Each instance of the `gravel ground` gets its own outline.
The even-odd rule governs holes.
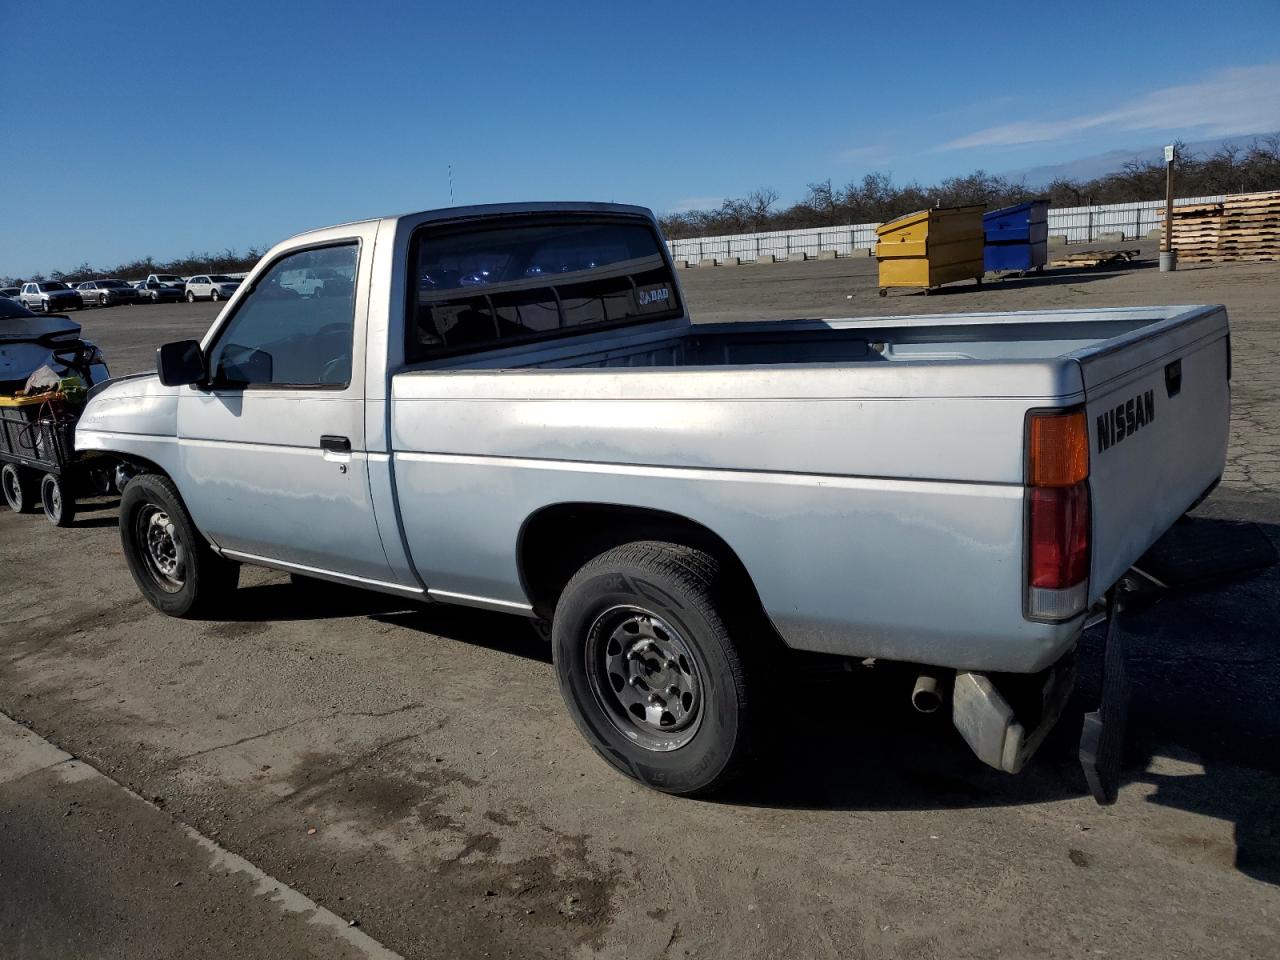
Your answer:
[[[814,680],[789,693],[777,749],[734,794],[714,802],[678,800],[648,791],[611,772],[581,741],[560,702],[546,649],[521,620],[469,611],[411,608],[394,599],[329,588],[307,591],[268,571],[246,571],[237,601],[220,622],[177,622],[157,616],[139,597],[119,554],[114,500],[103,500],[65,531],[32,517],[0,515],[0,709],[280,879],[409,957],[1059,957],[1067,955],[1273,957],[1280,934],[1280,717],[1273,705],[1280,678],[1280,570],[1223,588],[1173,595],[1129,622],[1134,701],[1124,784],[1115,807],[1096,807],[1073,758],[1082,715],[1097,695],[1097,672],[1087,670],[1067,716],[1027,772],[1010,778],[978,765],[943,718],[914,715],[903,691],[861,673]],[[1279,264],[1236,264],[1157,273],[1152,252],[1128,270],[1057,273],[922,296],[877,297],[872,259],[687,270],[680,275],[697,320],[1213,302],[1227,303],[1233,324],[1235,402],[1230,467],[1221,487],[1200,510],[1201,528],[1233,537],[1231,521],[1252,520],[1280,543],[1280,403],[1277,380]],[[216,310],[184,305],[87,310],[77,315],[119,373],[147,368],[160,341],[201,334]],[[0,895],[0,931],[23,933],[52,922],[93,926],[105,903],[134,895],[146,872],[122,867],[69,877],[54,868],[39,875],[65,887],[55,909]],[[33,822],[37,798],[0,789],[0,883],[34,877],[30,862],[73,841]],[[116,835],[109,857],[146,858],[148,830]],[[190,900],[134,898],[160,922],[196,909]],[[237,956],[270,955],[276,940],[237,950]],[[1087,659],[1099,650],[1093,634],[1082,644]]]

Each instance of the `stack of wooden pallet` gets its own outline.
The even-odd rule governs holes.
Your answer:
[[[1188,262],[1219,262],[1239,260],[1280,261],[1280,190],[1266,193],[1247,194],[1228,197],[1223,203],[1201,204],[1174,207],[1173,244],[1180,260]]]

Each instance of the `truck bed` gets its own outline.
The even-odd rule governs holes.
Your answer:
[[[539,349],[499,350],[436,364],[441,369],[595,368],[602,367],[706,367],[976,360],[1045,360],[1085,351],[1104,342],[1129,336],[1193,307],[1149,308],[957,314],[953,315],[739,322],[685,326],[673,334],[663,330],[621,331],[610,337],[597,334],[584,344],[561,343]]]
[[[1079,633],[1079,623],[1033,624],[1022,616],[1026,417],[1031,410],[1087,408],[1094,469],[1091,601],[1096,601],[1138,556],[1220,476],[1228,438],[1227,320],[1221,307],[1156,307],[1107,310],[646,327],[428,365],[394,375],[389,425],[394,473],[402,501],[432,506],[403,513],[406,543],[428,588],[447,598],[487,598],[515,610],[527,601],[512,544],[530,517],[558,503],[627,504],[690,518],[723,538],[744,562],[780,635],[795,647],[983,670],[1033,671],[1053,661]],[[1114,442],[1117,404],[1124,434],[1124,403],[1158,388],[1158,416],[1128,443],[1097,446],[1104,423]],[[1180,395],[1166,391],[1166,371],[1176,359],[1183,371]]]

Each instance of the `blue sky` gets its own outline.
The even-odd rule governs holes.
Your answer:
[[[814,179],[846,183],[874,169],[928,181],[982,167],[996,172],[1029,168],[1122,147],[1280,129],[1280,0],[1098,4],[914,2],[736,3],[483,2],[123,3],[3,0],[6,37],[0,59],[0,109],[11,143],[0,158],[0,275],[149,256],[162,259],[196,250],[269,244],[306,228],[357,218],[449,205],[448,164],[458,203],[530,199],[598,199],[637,202],[668,212],[771,186],[790,202]]]

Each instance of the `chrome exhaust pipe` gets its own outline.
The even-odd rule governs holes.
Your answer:
[[[911,696],[911,702],[915,709],[924,714],[931,714],[937,712],[942,704],[942,695],[939,689],[939,680],[935,674],[927,673],[921,673],[916,680]]]

